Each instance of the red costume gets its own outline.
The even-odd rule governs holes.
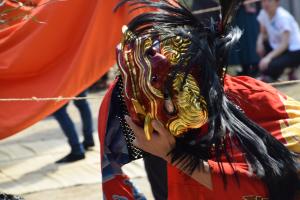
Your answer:
[[[247,77],[234,77],[226,76],[225,81],[225,88],[226,92],[235,99],[236,103],[245,113],[251,119],[266,129],[277,139],[294,152],[300,154],[300,103],[291,98],[284,95],[274,88],[260,81]],[[233,175],[233,171],[224,158],[224,169],[228,178],[227,191],[224,187],[223,181],[217,164],[212,157],[209,162],[212,172],[213,190],[211,191],[180,171],[180,170],[169,164],[167,169],[168,173],[168,199],[172,200],[191,199],[228,199],[235,200],[267,199],[268,193],[263,183],[250,171],[242,153],[237,149],[233,149],[233,156],[235,161],[233,165],[239,174],[240,180],[240,184],[238,185]],[[129,199],[134,199],[132,189],[121,181],[128,178],[125,176],[117,176],[109,181],[103,183],[104,194],[108,200],[114,194],[124,196]],[[109,89],[104,98],[99,113],[99,137],[101,144],[101,157],[103,158],[105,143],[105,136],[107,128],[107,122],[112,92],[116,83],[116,81]],[[205,134],[204,130],[201,134]]]
[[[135,17],[127,26],[123,26],[123,39],[117,47],[117,59],[120,75],[105,97],[99,114],[99,130],[101,145],[103,188],[106,199],[143,199],[124,175],[120,167],[132,160],[144,157],[147,172],[152,174],[149,178],[152,186],[167,179],[163,191],[167,189],[167,195],[162,198],[175,199],[268,199],[272,200],[293,199],[300,185],[297,172],[299,165],[297,161],[300,151],[299,134],[300,104],[260,81],[247,77],[232,77],[225,75],[227,52],[240,36],[240,30],[229,27],[238,1],[220,1],[222,19],[216,21],[212,18],[197,18],[187,9],[178,2],[143,0],[122,0],[120,6],[129,1],[134,10],[146,7],[155,9]],[[163,146],[156,155],[164,158],[167,154],[173,163],[151,171],[151,165],[157,165],[154,161],[146,162],[151,156],[142,150],[151,152],[153,143]],[[174,145],[159,137],[160,131],[150,144],[154,128],[151,121],[160,121],[168,137],[173,139]],[[132,143],[138,131],[145,135],[143,143],[148,144],[147,148],[137,149]],[[201,183],[208,175],[211,179],[212,191]],[[145,129],[131,129],[132,122]],[[131,123],[125,120],[125,115],[131,115]],[[210,168],[209,173],[203,169],[206,163]],[[161,177],[155,180],[150,178],[159,173]],[[136,137],[139,143],[141,137]],[[154,143],[159,139],[160,144]],[[201,177],[197,179],[195,174]]]

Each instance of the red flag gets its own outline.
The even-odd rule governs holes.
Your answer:
[[[96,81],[115,63],[115,47],[120,40],[121,34],[121,27],[129,21],[128,7],[124,6],[115,13],[113,13],[113,9],[119,1],[117,0],[66,0],[62,1],[54,0],[35,0],[38,6],[33,9],[25,6],[11,12],[5,17],[19,16],[13,20],[8,22],[0,27],[0,99],[7,98],[56,97],[60,96],[67,97],[75,96]],[[0,139],[10,136],[42,119],[56,110],[66,102],[42,101],[0,101]],[[19,5],[6,0],[4,6],[0,7],[2,11],[8,8],[18,8]],[[28,11],[33,19],[29,20],[23,20],[20,14],[25,11]]]

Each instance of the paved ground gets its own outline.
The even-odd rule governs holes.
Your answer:
[[[79,199],[97,200],[102,199],[101,188],[100,165],[100,158],[99,143],[92,151],[86,152],[86,159],[70,164],[54,164],[55,161],[69,153],[70,150],[66,140],[56,120],[52,117],[48,117],[29,128],[7,139],[0,141],[0,192],[16,194],[20,194],[28,200],[48,200],[52,199],[59,200],[61,199],[66,200],[70,199],[74,200]],[[150,200],[152,197],[141,160],[136,162],[124,167],[124,169],[129,176],[133,178],[133,182],[137,184]],[[94,134],[95,141],[98,141],[96,128],[97,126],[97,119],[99,107],[104,92],[93,94],[88,95],[99,99],[95,100],[89,100],[93,113],[94,125],[95,129]],[[81,123],[79,114],[75,106],[71,103],[68,107],[68,111],[74,120],[77,129],[80,134],[81,130]]]

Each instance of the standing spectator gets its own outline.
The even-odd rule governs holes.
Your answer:
[[[83,99],[83,100],[74,101],[75,106],[77,107],[80,113],[81,118],[83,125],[83,129],[82,127],[84,139],[82,145],[79,141],[78,135],[75,128],[74,124],[67,112],[67,104],[58,110],[53,114],[55,118],[58,122],[67,138],[68,138],[68,142],[71,148],[71,153],[59,160],[55,163],[67,163],[77,161],[85,158],[85,151],[94,146],[94,142],[92,132],[93,134],[93,128],[91,111],[89,106],[87,100]],[[85,91],[78,95],[78,97],[87,97],[87,92]]]
[[[239,41],[232,50],[230,55],[229,62],[232,65],[241,65],[242,70],[238,72],[238,75],[245,75],[253,77],[257,75],[258,69],[259,57],[256,52],[256,41],[259,31],[259,25],[256,19],[259,11],[259,3],[253,3],[249,4],[245,4],[241,6],[238,10],[233,22],[235,26],[238,26],[243,32],[243,33]]]
[[[260,33],[257,40],[257,52],[261,57],[259,68],[262,73],[261,80],[268,82],[271,82],[279,78],[280,76],[287,67],[293,69],[289,75],[289,79],[295,79],[295,75],[293,74],[298,65],[300,65],[300,32],[299,27],[293,16],[287,11],[283,8],[279,6],[280,0],[262,0],[262,9],[259,14],[258,18],[257,18],[260,24]]]

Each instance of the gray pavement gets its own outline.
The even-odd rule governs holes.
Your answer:
[[[52,199],[59,200],[61,199],[66,200],[70,199],[74,200],[85,199],[91,200],[102,199],[100,167],[100,150],[97,133],[97,121],[99,108],[104,92],[89,94],[90,97],[98,98],[89,100],[92,110],[94,125],[94,138],[97,143],[94,148],[86,153],[86,159],[68,164],[54,164],[55,161],[69,153],[70,149],[68,145],[65,137],[57,122],[53,117],[49,117],[43,120],[15,135],[0,141],[0,192],[22,195],[26,200],[48,200]],[[141,192],[143,192],[149,199],[153,199],[151,195],[150,187],[146,177],[142,161],[139,160],[124,167],[124,171],[130,176]],[[81,122],[79,112],[71,102],[68,107],[68,111],[76,126],[77,131],[81,136]]]

